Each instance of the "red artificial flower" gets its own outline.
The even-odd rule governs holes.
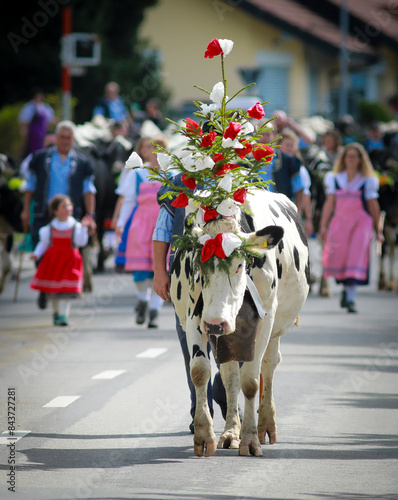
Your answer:
[[[249,108],[247,112],[250,118],[256,119],[260,119],[264,117],[265,115],[264,109],[260,102],[257,102],[257,103],[250,108]]]
[[[212,156],[213,161],[216,163],[225,159],[225,158],[221,153],[217,153]]]
[[[197,186],[196,181],[195,179],[187,176],[187,174],[183,174],[181,178],[186,187],[192,190],[194,190],[196,187]]]
[[[218,212],[214,209],[208,206],[201,206],[201,207],[205,212],[204,216],[204,220],[206,223],[210,221],[210,220],[214,220],[217,219],[218,215]]]
[[[250,142],[245,139],[243,139],[243,140],[239,142],[243,145],[244,145],[244,148],[235,149],[235,151],[240,158],[242,159],[248,154],[252,152],[252,146]]]
[[[274,151],[270,146],[266,145],[258,145],[253,148],[253,155],[256,160],[256,161],[260,161],[262,158],[269,157],[273,155],[274,155]]]
[[[207,49],[204,56],[206,58],[212,58],[218,55],[219,55],[223,52],[220,44],[217,38],[213,39],[207,46]]]
[[[173,206],[179,208],[183,208],[187,206],[189,201],[187,195],[180,191],[179,195],[178,196],[171,204]]]
[[[234,192],[233,197],[233,198],[236,202],[243,203],[245,202],[247,194],[247,190],[243,188],[241,188]]]
[[[222,233],[218,233],[215,238],[207,240],[204,245],[202,249],[201,255],[201,259],[203,263],[205,262],[215,254],[218,258],[225,258],[226,256],[222,246]]]
[[[200,146],[203,147],[210,147],[213,145],[214,141],[217,136],[217,134],[215,131],[211,131],[210,133],[203,136],[202,139]]]
[[[233,140],[237,137],[238,133],[240,132],[242,127],[240,123],[236,122],[230,122],[229,125],[224,134],[224,138],[229,138]]]
[[[186,129],[186,133],[189,135],[202,135],[203,132],[198,123],[190,118],[187,118],[186,120],[187,124]]]

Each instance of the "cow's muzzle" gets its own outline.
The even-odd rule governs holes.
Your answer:
[[[204,322],[204,324],[205,332],[210,335],[223,335],[229,332],[229,327],[228,322],[224,321],[220,321],[222,322],[216,322],[212,323]]]

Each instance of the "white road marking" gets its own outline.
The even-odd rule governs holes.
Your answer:
[[[9,431],[5,431],[0,434],[0,445],[5,445],[19,441],[22,438],[31,432],[30,430],[17,430],[13,432],[13,436],[12,434],[11,436]]]
[[[155,358],[166,352],[169,349],[165,348],[150,348],[136,355],[137,358]]]
[[[115,378],[120,375],[126,372],[128,370],[108,370],[98,373],[98,374],[91,377],[91,379],[111,379]]]
[[[82,396],[58,396],[44,405],[42,406],[45,407],[65,407],[71,404],[75,401],[81,397]]]

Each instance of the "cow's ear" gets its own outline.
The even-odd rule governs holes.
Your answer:
[[[254,248],[259,250],[264,249],[270,249],[276,246],[280,241],[283,237],[284,233],[284,229],[279,226],[268,226],[254,233],[251,233],[247,240],[253,244]]]

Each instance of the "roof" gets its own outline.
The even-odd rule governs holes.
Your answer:
[[[285,30],[302,39],[319,47],[333,52],[340,51],[342,37],[340,28],[320,15],[293,0],[246,0],[240,3],[240,7],[247,11],[269,23],[273,23],[280,28]],[[347,50],[351,53],[358,53],[371,56],[375,54],[375,49],[369,44],[359,43],[355,36],[349,35],[347,41]],[[355,2],[351,0],[351,2],[361,4],[367,2],[372,3],[377,0],[358,0]],[[339,2],[342,0],[333,0]]]
[[[390,0],[349,0],[349,10],[352,15],[365,22],[369,26],[365,28],[363,33],[364,37],[371,39],[381,33],[387,36],[392,40],[398,43],[398,14],[397,3]],[[343,4],[342,0],[328,0],[339,7]]]

